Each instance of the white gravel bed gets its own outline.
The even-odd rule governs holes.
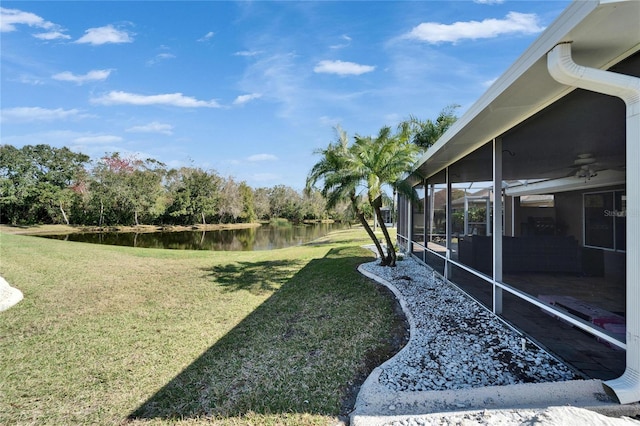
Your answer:
[[[465,389],[515,384],[565,381],[578,378],[571,369],[508,326],[492,313],[457,288],[439,279],[431,270],[410,257],[406,257],[393,268],[379,266],[377,261],[361,265],[363,269],[391,283],[401,295],[413,323],[412,335],[407,346],[389,362],[383,364],[379,379],[380,384],[395,392]]]

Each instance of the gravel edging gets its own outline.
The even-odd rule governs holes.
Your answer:
[[[399,295],[411,316],[412,334],[408,346],[394,357],[394,362],[382,367],[381,383],[394,391],[421,391],[458,389],[526,383],[570,380],[577,378],[572,370],[528,339],[508,326],[495,315],[456,287],[442,280],[428,268],[410,257],[399,262],[396,268],[380,267],[376,261],[361,265],[361,271],[365,271],[389,282]]]
[[[358,269],[362,274],[388,287],[396,296],[406,315],[410,328],[410,339],[406,346],[392,358],[375,369],[362,386],[351,416],[351,424],[385,424],[371,420],[379,416],[389,417],[480,409],[524,407],[543,407],[565,403],[585,407],[612,404],[612,400],[604,393],[600,380],[579,380],[572,369],[509,326],[491,312],[453,285],[444,281],[428,267],[408,256],[393,268],[379,266],[377,261],[360,265]]]

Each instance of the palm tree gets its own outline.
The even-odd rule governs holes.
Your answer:
[[[455,114],[456,109],[461,106],[456,104],[451,104],[444,108],[439,114],[438,118],[434,122],[430,119],[425,120],[421,120],[414,116],[410,116],[409,120],[406,121],[402,124],[410,128],[412,142],[424,149],[426,149],[433,145],[455,122],[458,118]]]
[[[334,143],[330,143],[326,149],[315,151],[323,157],[312,168],[306,180],[306,191],[310,192],[311,188],[320,180],[324,181],[320,192],[327,201],[327,207],[331,208],[341,201],[348,198],[360,222],[375,245],[381,260],[385,264],[385,255],[381,244],[367,221],[358,199],[356,191],[360,180],[359,176],[349,169],[351,153],[348,144],[347,133],[337,125],[338,140]]]
[[[413,189],[401,184],[401,177],[410,170],[415,162],[418,149],[410,140],[409,125],[402,123],[396,134],[392,134],[390,127],[386,126],[381,129],[376,137],[367,137],[355,136],[355,143],[352,148],[352,155],[348,157],[351,164],[348,168],[355,177],[359,177],[366,183],[368,200],[374,210],[387,245],[387,253],[383,263],[392,267],[396,265],[396,253],[387,228],[384,222],[381,212],[384,185],[389,185],[396,190],[413,197]]]

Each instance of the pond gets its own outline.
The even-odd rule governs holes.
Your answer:
[[[60,240],[135,247],[187,250],[241,251],[269,250],[299,245],[312,241],[325,235],[334,230],[343,229],[346,225],[335,223],[326,223],[310,225],[283,225],[279,226],[269,225],[252,228],[202,231],[153,232],[149,233],[119,232],[89,233],[80,233],[61,235],[51,235],[46,237]]]

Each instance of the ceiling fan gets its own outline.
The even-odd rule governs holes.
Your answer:
[[[597,176],[597,170],[595,169],[596,161],[595,157],[589,153],[585,153],[581,154],[578,154],[577,158],[574,160],[572,168],[578,168],[574,173],[573,169],[569,176],[573,175],[578,178],[585,179],[585,182],[593,177]]]

